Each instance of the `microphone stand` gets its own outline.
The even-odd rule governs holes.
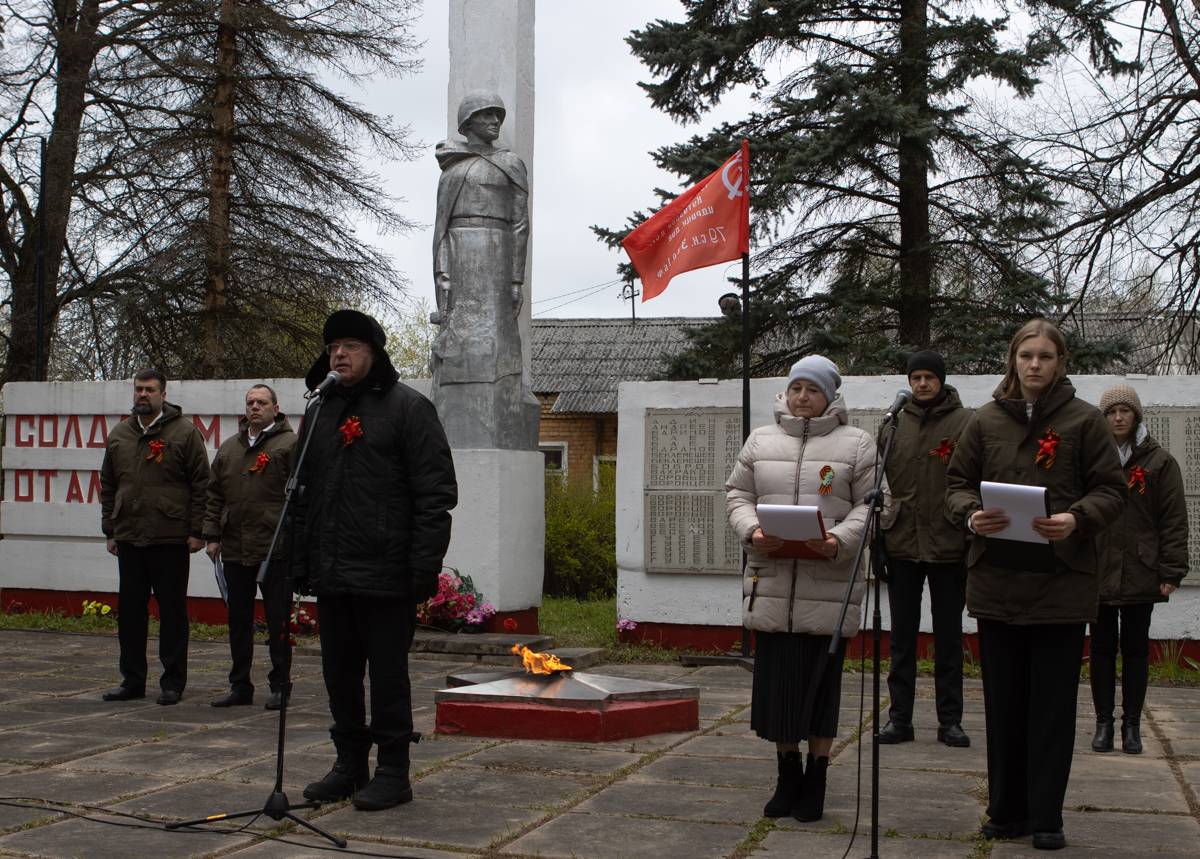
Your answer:
[[[262,808],[232,812],[219,813],[190,820],[165,824],[165,829],[172,830],[225,820],[264,815],[276,821],[287,819],[320,835],[340,848],[348,846],[346,840],[293,813],[296,809],[316,809],[322,804],[316,801],[292,804],[283,789],[286,717],[292,686],[290,676],[281,689],[281,705],[279,710],[276,761],[276,778],[273,790]],[[260,564],[256,580],[260,584],[264,581],[275,551],[285,519],[291,511],[291,504],[298,479],[319,414],[324,403],[324,395],[314,394],[302,420],[303,443],[285,487],[284,500],[266,557]]]
[[[885,496],[882,486],[893,445],[899,410],[888,418],[883,454],[878,463],[874,487],[865,495],[869,505],[867,526],[864,530],[857,549],[852,573],[843,598],[829,649],[830,655],[835,655],[842,640],[842,628],[868,542],[871,547],[871,561],[873,588],[872,641],[873,685],[871,795],[871,851],[868,859],[879,859],[879,744],[880,674],[882,623],[880,604],[880,582],[886,563],[880,519]]]

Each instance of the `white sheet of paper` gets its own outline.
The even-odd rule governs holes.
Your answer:
[[[818,506],[765,504],[757,504],[756,508],[760,527],[765,535],[777,537],[787,540],[823,539],[825,535]]]
[[[983,481],[980,485],[981,501],[984,509],[1001,508],[1009,515],[1010,524],[1001,531],[986,536],[1023,542],[1046,544],[1050,541],[1036,533],[1032,526],[1033,518],[1046,516],[1046,487]]]

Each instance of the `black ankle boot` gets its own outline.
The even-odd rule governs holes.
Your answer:
[[[798,799],[803,781],[803,767],[798,750],[784,753],[777,752],[778,777],[774,794],[766,804],[763,811],[763,816],[771,818],[781,818],[791,815]]]
[[[810,753],[807,760],[807,770],[801,786],[800,795],[793,812],[794,819],[803,822],[812,822],[822,819],[826,789],[829,760],[828,756],[816,758]]]
[[[1123,716],[1122,723],[1122,749],[1124,753],[1131,754],[1140,754],[1144,751],[1140,735],[1140,723],[1138,719]]]
[[[1114,723],[1112,717],[1106,718],[1098,718],[1096,724],[1096,728],[1092,743],[1092,750],[1098,752],[1109,752],[1113,751],[1114,745]]]
[[[367,785],[369,780],[368,751],[339,752],[337,760],[330,771],[321,780],[309,784],[303,791],[303,796],[307,799],[322,802],[334,802],[346,799]]]
[[[360,789],[354,794],[353,803],[356,808],[366,811],[382,810],[409,802],[414,798],[409,776],[409,768],[407,764],[403,766],[387,765],[380,765],[376,767],[375,775],[366,786]]]

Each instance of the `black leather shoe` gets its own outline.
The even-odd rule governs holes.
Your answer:
[[[123,686],[118,686],[102,694],[102,700],[107,701],[123,701],[141,699],[145,697],[145,693],[144,689],[135,689]]]
[[[913,741],[915,737],[911,724],[907,725],[896,723],[890,720],[879,733],[879,744],[896,744]]]
[[[1091,745],[1093,751],[1101,753],[1109,752],[1113,751],[1114,745],[1114,726],[1113,719],[1097,719],[1095,733]]]
[[[210,702],[210,706],[220,708],[249,705],[253,703],[253,693],[232,691],[225,696]]]
[[[1060,829],[1056,831],[1039,831],[1033,833],[1032,844],[1035,849],[1044,850],[1058,850],[1066,847],[1066,841],[1063,831]]]
[[[265,704],[264,709],[272,711],[279,711],[282,707],[282,696],[280,692],[273,692]]]
[[[350,757],[340,756],[331,769],[321,780],[309,784],[302,793],[306,799],[322,802],[335,802],[349,798],[358,790],[365,788],[369,780],[367,753]]]
[[[1144,751],[1140,735],[1140,725],[1139,721],[1124,718],[1122,726],[1122,751],[1127,754],[1140,754]]]
[[[965,748],[970,747],[970,739],[958,724],[939,725],[937,736],[938,741],[950,747]]]
[[[1017,821],[1006,823],[1000,823],[990,820],[981,825],[981,833],[984,838],[990,840],[999,840],[1019,838],[1026,836],[1031,832],[1028,820]]]
[[[166,706],[178,704],[181,700],[182,696],[181,692],[174,690],[167,689],[162,691],[156,700],[157,704]]]

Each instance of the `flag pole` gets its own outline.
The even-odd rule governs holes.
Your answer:
[[[742,256],[741,295],[741,346],[742,380],[742,436],[744,445],[750,434],[750,310],[749,287],[749,253],[745,251]],[[750,659],[750,632],[743,622],[741,633],[741,658]],[[744,578],[747,555],[744,548],[742,554],[742,572]]]

